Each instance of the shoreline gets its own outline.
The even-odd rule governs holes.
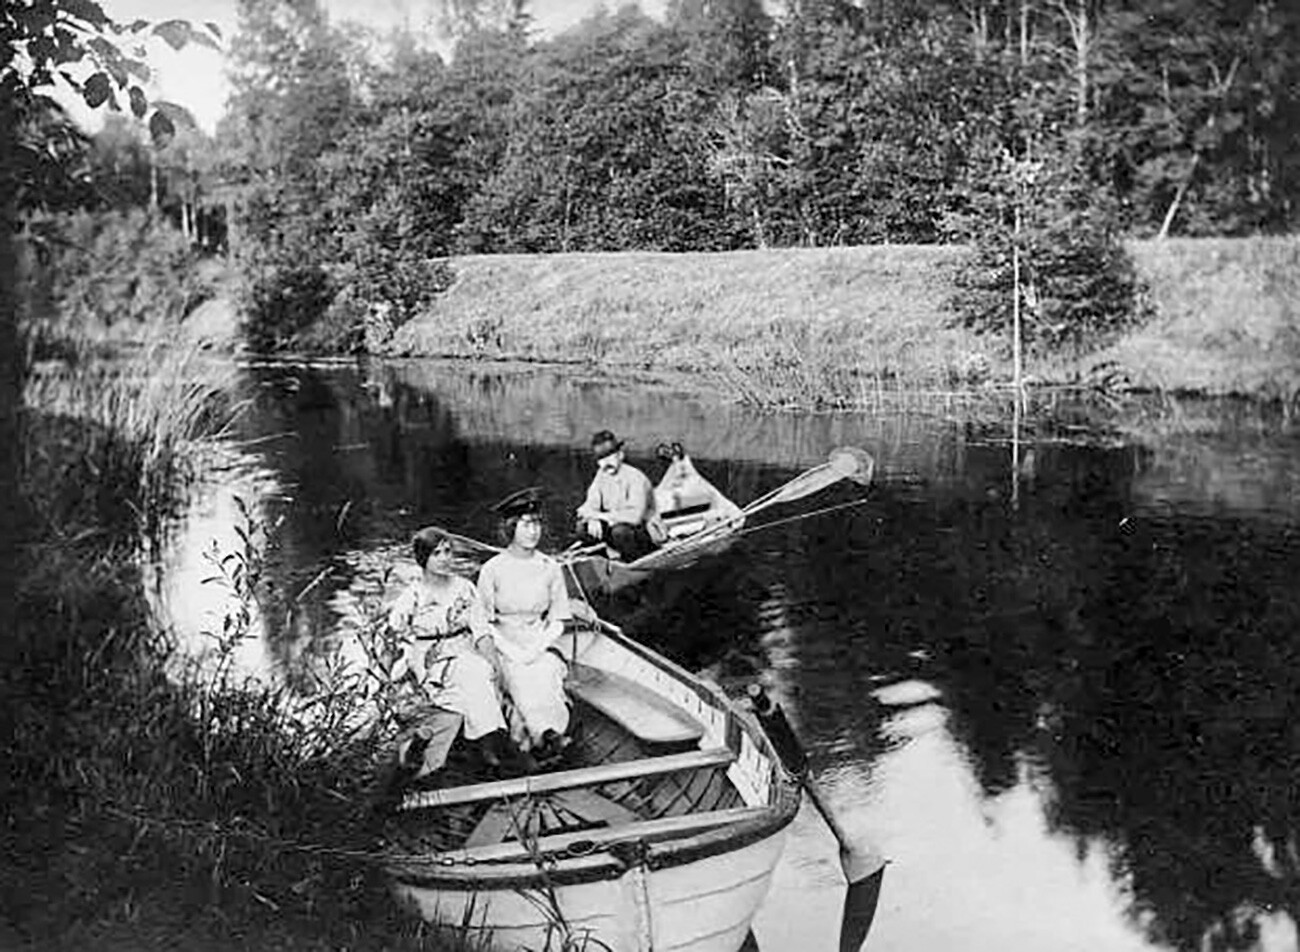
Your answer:
[[[963,249],[953,246],[865,246],[688,254],[639,252],[472,256],[449,259],[457,277],[435,306],[398,327],[372,356],[523,366],[680,385],[775,409],[861,410],[902,398],[1004,400],[1013,388],[1010,343],[957,326],[945,304],[954,292],[953,273]],[[1068,391],[1110,404],[1140,404],[1163,400],[1241,399],[1300,412],[1300,238],[1133,241],[1128,246],[1148,290],[1154,317],[1087,355],[1028,356],[1024,381],[1029,392],[1040,397]],[[180,323],[179,340],[193,347],[240,354],[239,314],[226,284]],[[315,350],[269,356],[275,359],[352,359],[350,354]],[[157,343],[161,334],[144,330],[138,343]]]
[[[864,246],[832,249],[786,249],[705,254],[644,253],[476,256],[450,259],[457,276],[436,307],[401,326],[379,356],[506,360],[630,370],[655,370],[729,378],[737,390],[751,384],[760,403],[781,391],[813,404],[820,395],[831,407],[868,404],[875,391],[977,391],[1011,384],[1010,345],[955,325],[946,305],[954,290],[953,272],[963,249],[952,246]],[[1148,285],[1155,317],[1104,347],[1079,357],[1029,357],[1025,379],[1031,388],[1070,386],[1121,395],[1152,393],[1184,397],[1240,396],[1269,402],[1300,397],[1300,245],[1296,238],[1176,239],[1128,243],[1139,272]]]

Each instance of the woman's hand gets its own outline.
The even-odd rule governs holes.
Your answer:
[[[474,641],[473,646],[476,652],[488,660],[499,674],[501,669],[501,661],[499,653],[490,634],[484,634]]]
[[[456,634],[470,627],[471,600],[461,596],[448,609],[446,614],[447,634]]]

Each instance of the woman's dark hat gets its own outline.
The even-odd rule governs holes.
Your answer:
[[[539,514],[542,510],[542,499],[545,491],[540,487],[528,487],[508,495],[490,508],[501,518],[513,518],[528,514]]]
[[[609,430],[600,430],[593,435],[591,442],[591,451],[594,458],[599,460],[616,452],[622,448],[624,443],[620,440]]]

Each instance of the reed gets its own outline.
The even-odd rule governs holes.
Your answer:
[[[239,678],[229,660],[258,612],[276,604],[261,572],[264,529],[248,507],[242,550],[215,554],[213,583],[234,587],[233,610],[214,627],[210,656],[202,663],[179,656],[170,637],[152,624],[144,593],[140,539],[161,530],[162,516],[204,464],[206,443],[233,409],[215,397],[218,381],[183,355],[159,352],[148,362],[111,369],[39,370],[27,385],[23,496],[33,517],[20,557],[15,630],[7,631],[0,673],[0,723],[5,723],[5,769],[0,784],[9,816],[0,845],[0,888],[23,899],[6,912],[31,946],[185,947],[239,937],[257,948],[455,949],[418,922],[395,916],[366,850],[373,845],[376,770],[392,727],[391,685],[369,671],[324,665],[307,692]],[[374,609],[360,634],[375,659],[392,652]]]
[[[55,364],[35,368],[27,380],[24,396],[28,433],[25,464],[42,535],[57,534],[67,527],[97,525],[110,530],[131,526],[152,531],[170,510],[178,492],[192,476],[202,457],[198,450],[203,439],[215,433],[234,411],[225,398],[231,369],[204,365],[198,352],[158,347],[129,360],[71,366]]]

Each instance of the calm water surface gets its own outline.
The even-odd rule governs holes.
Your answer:
[[[196,645],[220,606],[204,551],[234,546],[238,495],[272,528],[268,565],[278,593],[238,659],[249,671],[294,680],[337,647],[339,594],[372,583],[415,528],[430,522],[489,538],[491,502],[526,484],[546,485],[557,546],[591,473],[584,450],[591,431],[607,426],[628,437],[630,458],[658,478],[652,447],[662,439],[683,440],[703,472],[743,504],[844,444],[861,445],[878,460],[877,480],[864,504],[746,534],[728,560],[649,584],[604,609],[634,635],[734,689],[758,678],[768,684],[796,722],[827,797],[847,827],[890,859],[869,950],[1296,949],[1300,806],[1300,668],[1300,440],[1287,431],[1087,448],[1042,439],[1013,442],[986,426],[932,415],[773,416],[645,385],[614,385],[537,371],[481,371],[423,362],[364,367],[249,367],[243,373],[241,430],[168,544],[158,577],[159,609]],[[761,949],[832,949],[843,889],[831,839],[815,817],[803,812],[755,931]],[[779,517],[854,501],[848,488],[836,488]]]

